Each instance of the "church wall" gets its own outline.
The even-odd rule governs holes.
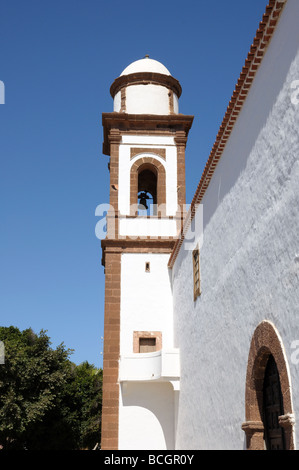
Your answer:
[[[245,438],[241,426],[245,418],[245,390],[247,363],[251,339],[255,329],[261,321],[267,319],[275,325],[282,339],[289,365],[295,419],[299,417],[299,364],[296,363],[293,346],[299,339],[299,250],[298,242],[299,224],[299,148],[298,139],[299,115],[292,85],[299,77],[298,27],[299,7],[297,0],[288,0],[276,30],[212,179],[202,201],[204,235],[200,255],[201,283],[201,297],[193,301],[193,275],[192,252],[184,242],[173,267],[175,346],[180,348],[181,364],[181,384],[176,447],[183,449],[243,449]],[[297,431],[297,449],[299,444]]]
[[[173,348],[173,330],[168,326],[173,324],[173,314],[171,286],[167,265],[170,254],[146,253],[123,253],[121,259],[121,314],[120,337],[120,347],[121,355],[133,353],[133,331],[162,331],[162,348]],[[145,272],[145,264],[150,262],[150,272]]]
[[[127,356],[132,357],[133,352],[138,354],[136,337],[151,333],[157,337],[157,349],[173,349],[173,330],[170,326],[173,322],[173,308],[170,277],[167,266],[169,254],[149,253],[123,253],[121,259],[121,310],[120,333],[120,361],[125,361]],[[124,381],[120,385],[119,422],[119,449],[169,449],[174,448],[174,396],[173,389],[170,383]],[[145,263],[150,263],[150,272],[145,271]]]
[[[174,395],[172,387],[170,383],[128,382],[122,384],[121,389],[120,423],[125,423],[125,426],[120,426],[119,437],[119,450],[144,450],[148,449],[163,450],[174,448]]]
[[[126,235],[131,238],[139,236],[142,237],[152,237],[153,239],[159,237],[170,237],[168,236],[176,237],[177,231],[177,223],[175,219],[164,219],[152,218],[154,219],[146,218],[130,218],[132,219],[124,218],[119,218],[119,231],[120,235]]]

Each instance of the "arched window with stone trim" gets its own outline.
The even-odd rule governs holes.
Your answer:
[[[294,418],[292,401],[289,369],[281,338],[273,324],[268,321],[263,321],[257,327],[253,335],[248,358],[245,397],[245,411],[246,421],[242,424],[242,428],[245,432],[246,438],[246,449],[251,450],[272,450],[277,449],[294,450]]]
[[[142,157],[133,163],[130,174],[130,195],[131,215],[147,215],[152,216],[161,215],[165,215],[166,209],[166,175],[164,165],[153,157]],[[141,210],[143,205],[145,209]]]

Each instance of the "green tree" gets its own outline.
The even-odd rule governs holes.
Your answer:
[[[50,347],[50,339],[43,330],[38,336],[30,328],[22,332],[16,327],[5,328],[0,326],[0,339],[5,345],[5,364],[0,365],[0,443],[4,449],[59,450],[89,448],[99,442],[100,428],[101,386],[101,371],[87,363],[77,366],[70,361],[69,357],[72,351],[65,348],[63,344],[54,349]]]
[[[87,449],[93,449],[96,445],[100,443],[101,416],[102,396],[102,370],[97,368],[86,361],[75,368],[74,379],[70,385],[69,396],[71,396],[74,401],[77,412],[77,422],[79,422],[80,448]]]

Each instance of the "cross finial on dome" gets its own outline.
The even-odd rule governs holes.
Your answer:
[[[149,55],[147,53],[144,58],[149,58]]]

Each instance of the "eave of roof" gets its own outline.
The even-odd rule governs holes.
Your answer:
[[[256,74],[271,40],[283,8],[288,0],[270,0],[259,26],[239,78],[220,127],[214,144],[211,151],[187,214],[181,231],[176,242],[169,260],[168,266],[172,268],[196,211],[196,206],[201,203],[203,197],[207,189],[216,167],[222,155],[235,123],[240,113]]]

